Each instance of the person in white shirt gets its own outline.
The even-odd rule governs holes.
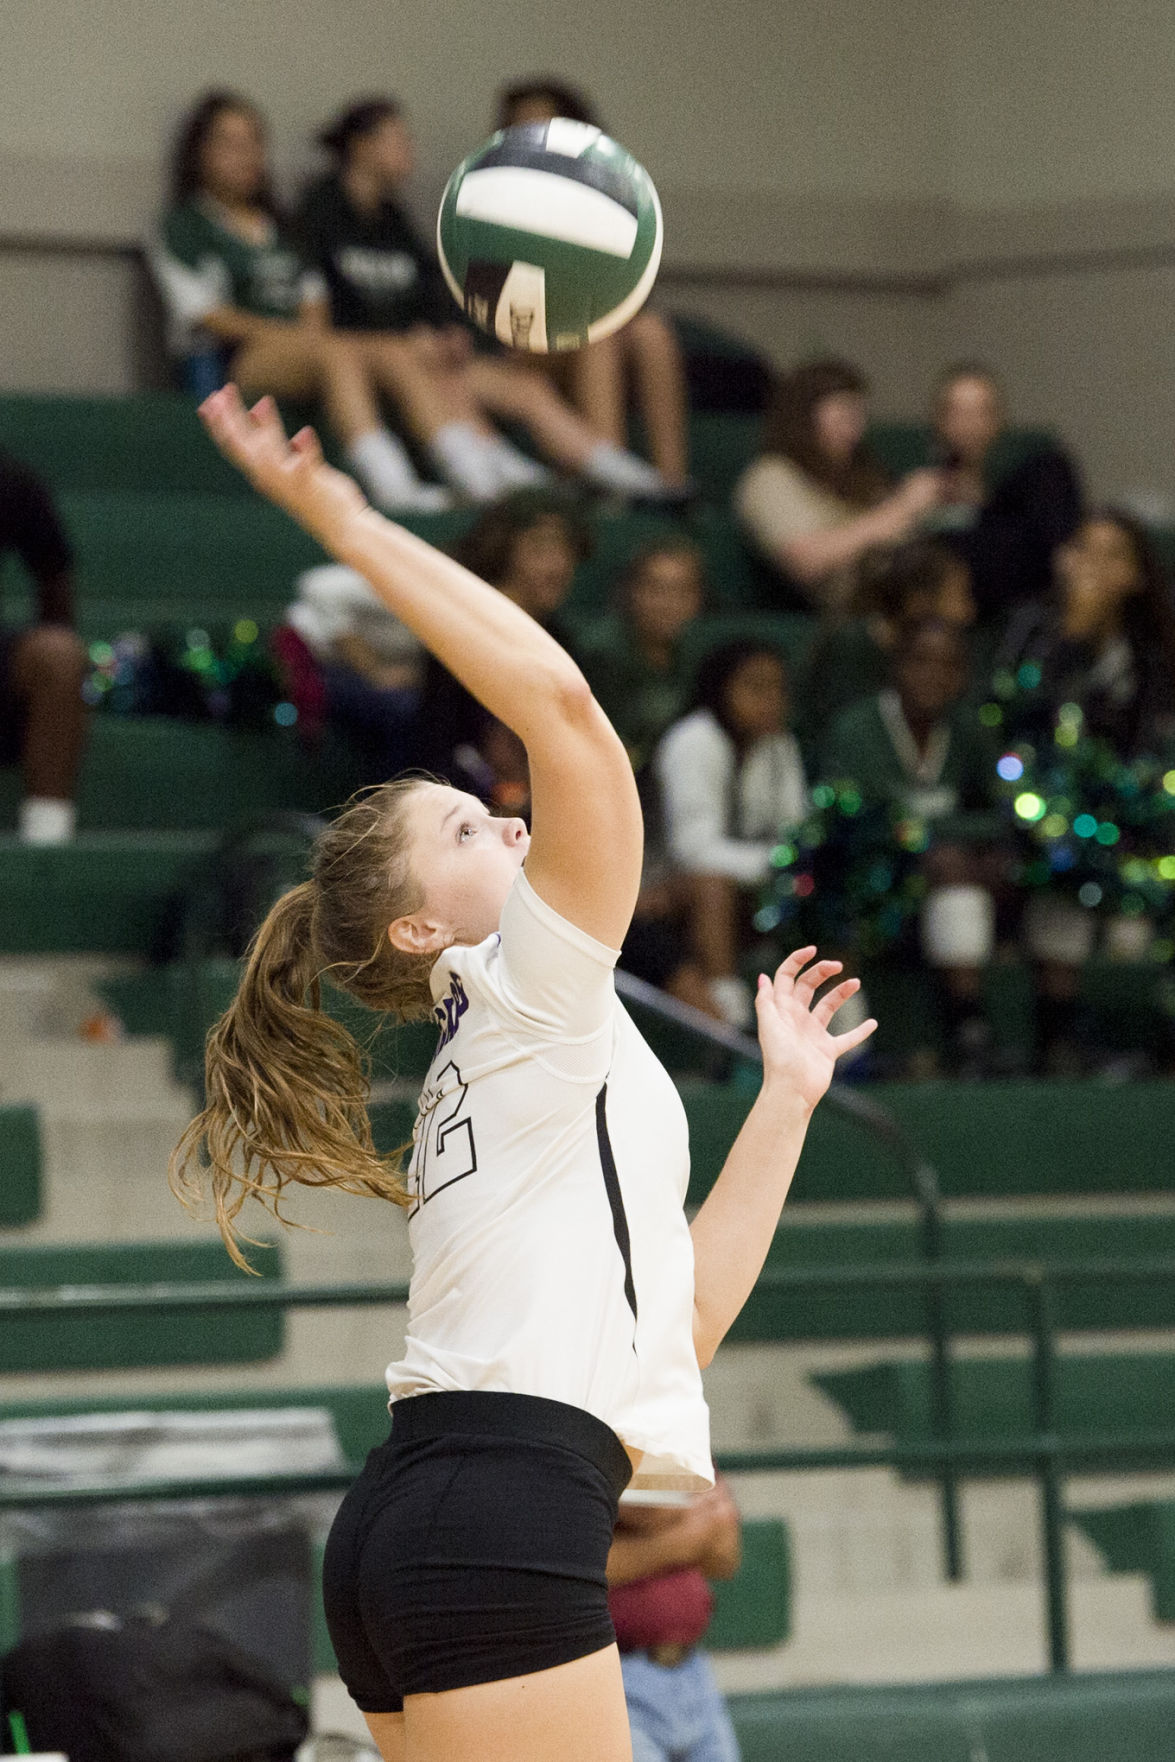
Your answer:
[[[404,1356],[388,1370],[393,1426],[343,1503],[327,1545],[323,1596],[340,1670],[387,1762],[627,1762],[632,1753],[604,1573],[623,1487],[687,1494],[713,1481],[701,1376],[760,1272],[813,1110],[829,1083],[837,1055],[864,1040],[873,1023],[834,1038],[829,1022],[858,985],[845,979],[814,1001],[839,965],[798,949],[757,992],[765,1082],[712,1193],[688,1228],[682,1208],[689,1166],[685,1115],[672,1084],[616,998],[612,970],[639,891],[643,825],[627,754],[570,657],[517,605],[367,506],[353,482],[326,466],[310,429],[287,441],[271,400],[247,412],[230,386],[202,406],[211,434],[252,482],[370,585],[441,662],[525,743],[532,781],[532,825],[493,817],[476,798],[436,782],[406,778],[366,794],[319,837],[310,879],[278,900],[256,937],[236,999],[208,1039],[205,1107],[177,1146],[170,1177],[181,1197],[208,1185],[228,1248],[240,1261],[239,1212],[250,1195],[279,1210],[289,1182],[331,1187],[406,1205],[414,1258]],[[423,1089],[407,1178],[372,1149],[361,1055],[349,1034],[319,1008],[323,973],[371,1008],[436,1019],[439,1043]]]
[[[776,649],[759,641],[743,639],[718,645],[699,666],[691,710],[664,734],[653,760],[668,857],[686,882],[692,947],[718,1008],[735,1026],[746,1026],[751,1014],[752,994],[737,972],[741,927],[752,892],[769,878],[771,852],[787,828],[803,819],[809,808],[808,788],[799,746],[787,728],[788,692],[783,660]]]

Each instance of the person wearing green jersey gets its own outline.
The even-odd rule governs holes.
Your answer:
[[[320,400],[352,468],[373,501],[386,511],[434,511],[452,501],[447,489],[421,482],[402,442],[384,425],[378,400],[381,390],[396,392],[394,363],[370,361],[330,326],[325,286],[306,264],[279,211],[271,186],[264,119],[251,101],[228,91],[211,91],[199,100],[179,127],[172,165],[171,200],[147,255],[167,311],[170,347],[194,391],[206,391],[229,374],[254,397],[264,393],[294,400]]]

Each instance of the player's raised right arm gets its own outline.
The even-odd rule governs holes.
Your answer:
[[[231,385],[207,400],[200,411],[214,440],[260,491],[305,527],[330,553],[362,574],[381,598],[480,702],[523,740],[531,764],[532,840],[526,871],[533,887],[557,912],[611,948],[621,945],[639,890],[643,826],[636,789],[626,752],[575,664],[553,638],[512,602],[432,546],[371,510],[352,480],[325,464],[312,429],[286,440],[274,402],[266,398],[248,412]]]

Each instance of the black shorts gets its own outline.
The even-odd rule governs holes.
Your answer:
[[[632,1473],[628,1456],[610,1427],[581,1409],[546,1399],[509,1393],[471,1392],[424,1394],[395,1403],[391,1437],[374,1451],[339,1509],[324,1552],[323,1595],[327,1623],[343,1683],[362,1712],[398,1712],[406,1695],[439,1692],[544,1670],[605,1648],[615,1640],[607,1602],[605,1571],[620,1496]]]
[[[0,628],[0,766],[9,766],[18,762],[22,754],[24,725],[23,710],[12,689],[10,674],[12,656],[19,641],[25,634],[24,630]]]

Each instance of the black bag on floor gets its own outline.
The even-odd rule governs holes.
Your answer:
[[[34,1751],[64,1751],[72,1762],[290,1762],[309,1730],[308,1713],[270,1670],[214,1631],[180,1619],[119,1618],[102,1614],[27,1637],[0,1661],[0,1705],[6,1715],[20,1714]]]

